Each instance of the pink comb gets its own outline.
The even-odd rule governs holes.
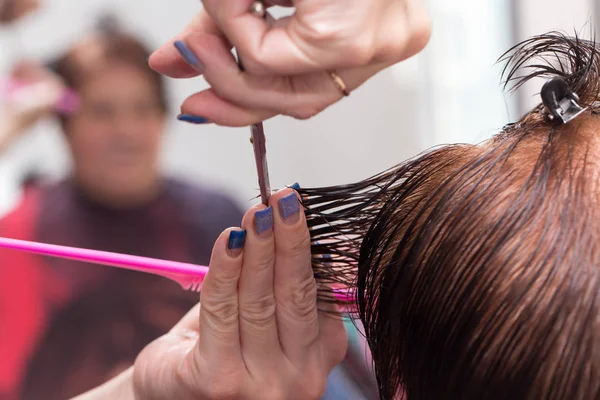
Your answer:
[[[0,237],[0,248],[5,248],[60,258],[69,259],[149,273],[170,279],[180,284],[184,289],[199,292],[209,267],[192,264],[109,252],[34,242]],[[336,299],[348,303],[352,301],[351,292],[342,288],[333,288]]]
[[[80,104],[79,97],[75,91],[68,89],[66,89],[55,106],[56,110],[62,114],[68,115],[74,113],[78,108]],[[0,82],[0,94],[4,97],[9,97],[15,94],[19,90],[25,87],[29,84],[18,80],[10,80],[8,81]]]

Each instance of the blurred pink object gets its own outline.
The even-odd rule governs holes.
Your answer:
[[[79,108],[80,102],[79,96],[74,90],[66,89],[59,100],[56,105],[56,110],[62,114],[68,115],[74,113]],[[9,97],[13,95],[21,89],[26,87],[31,84],[16,80],[8,80],[0,83],[0,96],[5,97]]]
[[[204,279],[209,267],[192,264],[109,252],[49,244],[6,238],[0,238],[0,247],[60,258],[69,259],[149,273],[170,279],[178,283],[186,290],[200,291]],[[352,302],[352,296],[348,290],[343,288],[334,288],[335,297],[344,302]]]

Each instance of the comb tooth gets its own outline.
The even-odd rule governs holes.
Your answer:
[[[198,292],[200,291],[201,283],[199,282],[196,282],[192,283],[189,290],[194,292]]]

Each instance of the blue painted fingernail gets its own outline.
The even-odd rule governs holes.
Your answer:
[[[246,230],[233,230],[230,232],[228,244],[228,249],[240,249],[244,247],[246,236]]]
[[[204,69],[202,64],[200,60],[196,54],[181,40],[178,40],[174,42],[175,49],[176,48],[184,60],[191,66],[199,72],[202,72]]]
[[[297,182],[293,184],[289,187],[295,190],[299,190],[300,188],[299,182],[298,184]]]
[[[256,212],[254,222],[255,231],[257,235],[265,235],[263,234],[268,233],[272,230],[273,224],[273,211],[271,206],[267,208]]]
[[[246,234],[246,230],[231,230],[230,233],[228,242],[227,247],[231,256],[235,257],[240,254],[245,244]]]
[[[180,121],[186,122],[194,124],[203,124],[210,123],[210,121],[206,118],[199,116],[188,114],[181,114],[176,117]]]
[[[293,192],[284,197],[281,198],[278,203],[279,205],[279,211],[281,216],[284,221],[291,223],[297,221],[299,214],[300,209],[300,205],[299,201],[295,192]]]

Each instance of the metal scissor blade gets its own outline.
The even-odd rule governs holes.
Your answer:
[[[258,180],[262,203],[267,206],[271,193],[270,181],[266,156],[266,140],[262,122],[251,125],[251,140],[253,144],[256,165],[258,176]],[[252,8],[254,14],[266,20],[267,17],[265,4],[260,0],[258,0],[253,3]],[[238,52],[237,62],[238,66],[241,71],[244,71],[244,67]]]
[[[258,176],[258,180],[262,203],[267,205],[271,194],[270,182],[266,154],[266,140],[262,122],[251,126],[252,141],[254,149],[254,154]]]
[[[251,142],[253,143],[255,160],[258,176],[258,180],[262,203],[267,206],[271,193],[270,181],[266,156],[266,140],[262,122],[251,125]],[[238,66],[241,71],[244,71],[244,67],[238,53],[237,62]]]

